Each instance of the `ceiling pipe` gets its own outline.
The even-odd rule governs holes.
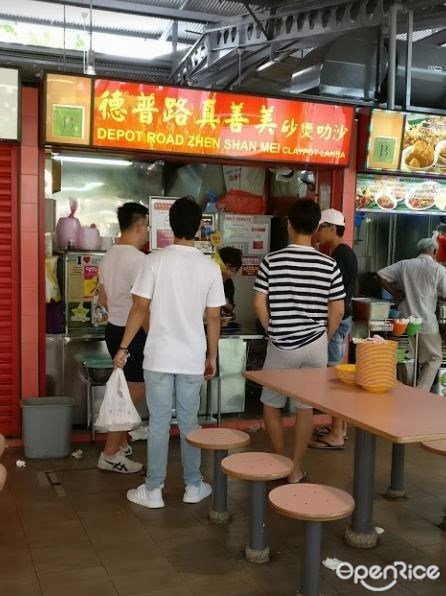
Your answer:
[[[406,45],[406,71],[405,90],[405,94],[404,109],[406,110],[410,108],[411,102],[412,73],[413,42],[414,16],[413,10],[409,10],[408,13],[407,34]]]
[[[400,2],[395,2],[390,9],[389,45],[389,53],[387,83],[387,109],[395,109],[396,85],[396,69],[397,61],[396,57],[397,47],[397,20],[399,12],[405,13],[405,8]]]

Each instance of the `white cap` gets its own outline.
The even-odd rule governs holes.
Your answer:
[[[435,238],[430,237],[432,238],[424,238],[418,241],[417,246],[417,251],[419,252],[430,251],[434,252],[437,248],[438,244]]]
[[[320,224],[327,223],[333,225],[345,227],[345,219],[343,214],[339,211],[335,209],[331,208],[322,211],[321,215]]]

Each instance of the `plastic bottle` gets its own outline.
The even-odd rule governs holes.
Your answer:
[[[215,193],[211,190],[208,190],[207,196],[208,198],[207,204],[204,213],[210,214],[214,214],[218,212],[218,210],[216,204],[217,197]]]

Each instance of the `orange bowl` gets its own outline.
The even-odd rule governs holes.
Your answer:
[[[340,364],[335,366],[335,370],[338,378],[345,384],[354,385],[356,384],[356,364]]]

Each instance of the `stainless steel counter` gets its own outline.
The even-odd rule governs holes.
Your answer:
[[[75,401],[73,421],[77,425],[85,425],[87,420],[86,387],[82,363],[86,356],[106,356],[108,352],[103,337],[68,337],[63,334],[46,336],[47,386],[47,396],[71,396]],[[245,406],[245,380],[244,375],[250,340],[261,340],[265,337],[252,329],[241,328],[237,329],[223,330],[219,341],[219,375],[208,384],[203,384],[200,409],[200,415],[208,419],[217,414],[218,392],[220,391],[222,413],[243,413]],[[94,407],[98,411],[104,392],[104,387],[94,387]],[[147,418],[148,414],[144,399],[137,408],[143,418]]]

